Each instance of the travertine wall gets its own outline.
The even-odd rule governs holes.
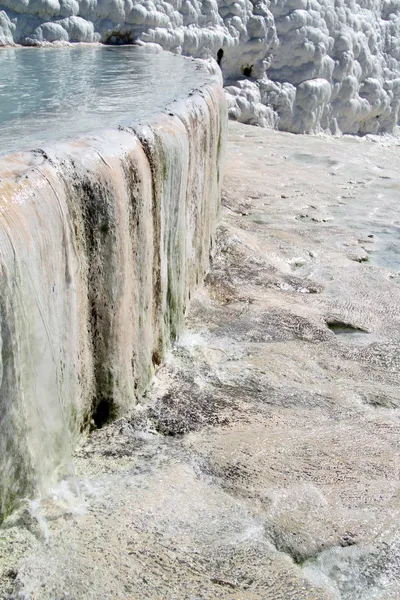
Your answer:
[[[104,131],[93,137],[52,145],[43,150],[2,157],[0,167],[0,518],[11,509],[16,498],[48,489],[56,478],[68,472],[71,450],[80,432],[104,424],[129,408],[147,385],[151,376],[178,332],[191,293],[205,274],[219,207],[222,159],[227,110],[223,87],[212,81],[173,104],[148,123],[126,130]]]

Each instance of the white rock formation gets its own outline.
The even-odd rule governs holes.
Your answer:
[[[48,146],[43,150],[6,156],[0,160],[0,520],[13,507],[16,498],[49,489],[51,482],[68,469],[71,448],[80,432],[105,423],[126,410],[143,391],[179,329],[190,295],[207,270],[211,243],[219,211],[222,157],[228,108],[222,86],[210,77],[209,83],[168,106],[168,111],[130,129],[104,130],[97,135]]]
[[[0,45],[19,43],[31,45],[57,41],[122,43],[131,42],[151,42],[161,45],[164,49],[198,57],[218,57],[229,93],[231,117],[245,122],[276,127],[294,132],[371,133],[393,132],[399,120],[400,84],[400,0],[168,0],[6,0],[2,0],[0,7]]]

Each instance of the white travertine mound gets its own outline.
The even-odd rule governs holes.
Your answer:
[[[34,45],[53,42],[155,43],[170,51],[198,57],[218,57],[228,90],[231,117],[244,122],[275,127],[293,132],[368,133],[393,132],[399,118],[400,84],[400,0],[250,0],[37,0],[3,0],[0,6],[0,45],[15,44]]]

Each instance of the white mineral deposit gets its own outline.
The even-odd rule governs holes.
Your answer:
[[[400,0],[375,0],[2,0],[0,11],[0,143],[0,600],[400,600],[400,227],[399,118],[400,88]]]
[[[297,133],[373,133],[394,132],[398,121],[400,86],[400,5],[397,0],[251,0],[173,0],[169,2],[162,0],[3,0],[0,9],[0,45],[40,45],[56,42],[152,43],[172,52],[201,58],[212,57],[219,60],[230,98],[230,115],[237,120],[255,125],[270,126]]]

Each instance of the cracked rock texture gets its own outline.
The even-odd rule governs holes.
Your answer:
[[[399,363],[400,261],[396,250],[398,191],[397,147],[356,139],[328,139],[295,136],[231,124],[221,223],[205,288],[192,299],[185,330],[142,402],[130,415],[95,433],[76,452],[77,481],[59,485],[48,498],[21,509],[0,530],[1,589],[5,598],[104,600],[130,599],[323,600],[393,600],[400,597],[399,480]]]

